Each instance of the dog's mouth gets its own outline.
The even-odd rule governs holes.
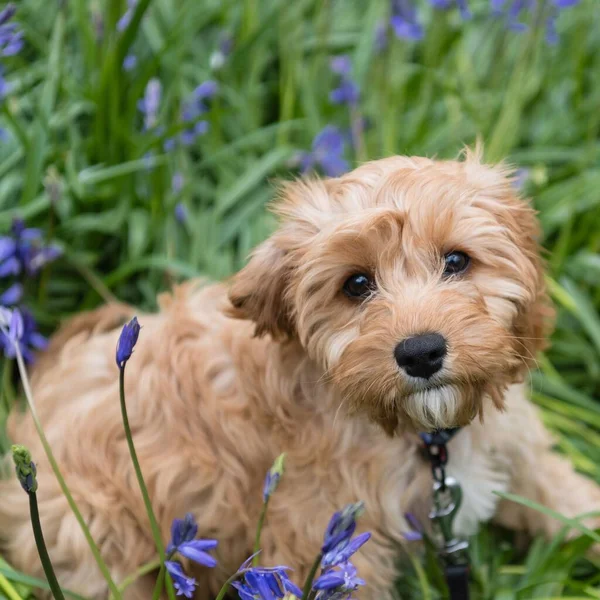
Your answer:
[[[426,382],[401,398],[402,409],[414,424],[420,429],[429,430],[453,427],[464,424],[465,417],[464,413],[465,403],[464,392],[458,386],[451,383],[438,383]]]

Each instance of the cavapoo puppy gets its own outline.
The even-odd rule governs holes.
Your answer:
[[[448,472],[461,483],[465,498],[455,524],[461,534],[473,533],[478,522],[493,518],[502,525],[526,532],[553,534],[561,524],[520,505],[499,500],[494,491],[512,491],[569,516],[600,509],[600,488],[575,472],[570,464],[551,450],[552,442],[527,396],[526,375],[547,336],[553,315],[545,291],[535,212],[514,190],[505,168],[482,165],[479,153],[467,151],[461,162],[399,156],[370,162],[337,179],[300,181],[286,184],[275,207],[280,226],[229,284],[210,285],[188,282],[161,298],[159,314],[137,315],[143,328],[126,372],[126,393],[135,444],[165,542],[173,519],[191,511],[198,520],[200,536],[219,539],[217,569],[198,569],[198,598],[209,598],[252,552],[264,476],[277,454],[287,452],[285,476],[271,500],[263,537],[262,564],[292,566],[292,579],[301,584],[321,544],[330,514],[351,502],[364,500],[366,510],[358,526],[374,535],[353,560],[366,584],[358,596],[375,600],[390,597],[410,510],[426,522],[431,500],[432,475],[421,453],[420,431],[463,426],[450,443]],[[39,415],[62,471],[117,581],[156,556],[150,528],[127,448],[120,413],[115,347],[123,322],[135,313],[129,306],[113,305],[73,318],[56,335],[33,369],[33,392]],[[38,463],[40,514],[49,551],[62,585],[94,598],[107,598],[107,589],[77,523],[49,467],[29,415],[14,411],[8,424],[11,440],[28,445]],[[0,534],[4,555],[19,569],[42,575],[23,493],[15,479],[0,484]],[[129,588],[127,597],[148,600],[153,578],[149,576]]]

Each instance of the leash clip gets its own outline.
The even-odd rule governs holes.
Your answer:
[[[455,478],[447,476],[443,481],[434,480],[433,489],[433,508],[429,516],[438,539],[440,554],[446,564],[460,564],[467,562],[468,541],[454,536],[453,531],[453,523],[462,501],[462,490]]]

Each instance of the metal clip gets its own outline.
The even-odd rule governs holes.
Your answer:
[[[445,477],[444,481],[435,481],[433,487],[433,508],[429,516],[440,543],[440,554],[448,564],[458,564],[467,561],[468,541],[453,536],[453,522],[462,502],[462,489],[456,480],[452,477]]]

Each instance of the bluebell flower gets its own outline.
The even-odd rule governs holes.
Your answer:
[[[421,524],[415,516],[411,513],[406,513],[404,517],[411,529],[403,534],[404,539],[408,541],[421,541],[423,538],[423,529]]]
[[[118,367],[122,369],[131,356],[138,339],[140,330],[141,328],[138,322],[137,317],[133,317],[131,321],[124,325],[117,344],[116,353],[116,362]]]
[[[138,0],[127,0],[127,5],[128,7],[126,11],[117,23],[116,27],[119,32],[123,32],[129,25],[138,2]]]
[[[332,91],[329,96],[332,103],[337,104],[345,104],[352,106],[358,102],[359,96],[359,89],[357,85],[351,78],[352,63],[349,57],[345,55],[341,55],[331,59],[330,64],[330,68],[335,74],[340,75],[340,82],[337,88]]]
[[[60,256],[61,250],[55,246],[44,246],[40,243],[42,235],[41,230],[34,228],[27,228],[22,220],[14,219],[10,235],[0,237],[0,278],[12,275],[17,275],[24,272],[28,275],[34,275],[45,265]]]
[[[388,24],[384,21],[380,21],[376,26],[375,30],[374,43],[375,50],[378,54],[382,52],[386,49],[388,42]]]
[[[197,584],[195,579],[187,576],[184,571],[180,563],[173,561],[165,561],[165,566],[173,581],[173,584],[177,595],[185,596],[187,598],[192,598]]]
[[[9,23],[16,11],[14,4],[10,3],[0,12],[0,56],[14,56],[23,48],[23,32],[19,31],[16,23]]]
[[[217,540],[207,539],[194,539],[198,530],[198,526],[192,514],[188,513],[184,519],[174,519],[171,530],[171,540],[167,548],[167,554],[172,556],[175,552],[201,565],[212,568],[218,564],[216,560],[205,551],[215,549],[218,544]]]
[[[10,87],[4,76],[4,69],[2,65],[0,65],[0,101],[9,93],[10,89]]]
[[[352,536],[356,528],[356,519],[364,510],[364,505],[361,501],[354,504],[350,504],[340,511],[334,513],[326,529],[322,551],[324,555],[333,550],[340,545],[348,541]]]
[[[171,183],[171,187],[174,194],[179,194],[183,188],[184,184],[184,175],[180,172],[175,172],[172,177]]]
[[[176,139],[171,137],[166,139],[163,144],[163,148],[165,152],[170,152],[174,150],[176,146]]]
[[[281,453],[275,460],[272,466],[267,473],[263,487],[263,502],[266,503],[277,488],[284,471],[285,453]]]
[[[417,14],[411,0],[392,0],[392,12],[390,20],[390,24],[397,38],[412,40],[419,40],[423,38],[424,33],[422,27],[417,20]]]
[[[10,311],[4,308],[0,308],[2,312],[2,316],[0,316],[0,347],[7,358],[15,358],[17,353],[17,345],[25,362],[30,363],[34,362],[34,350],[42,350],[46,348],[48,343],[46,338],[39,333],[37,329],[37,324],[32,314],[27,310],[23,308]],[[1,322],[5,322],[8,317],[10,319],[8,327]]]
[[[350,598],[351,594],[361,586],[365,585],[365,581],[357,576],[357,569],[350,563],[345,563],[334,569],[330,569],[314,581],[312,588],[318,591],[316,598],[319,600],[336,600],[344,598]]]
[[[23,293],[23,286],[18,283],[14,283],[0,295],[0,305],[5,306],[11,306],[17,304],[21,300]]]
[[[340,543],[324,555],[321,563],[323,567],[331,567],[348,562],[351,557],[371,538],[371,533],[367,532],[356,536],[356,537]]]
[[[174,212],[176,220],[182,225],[186,223],[189,217],[187,208],[182,202],[178,202],[175,207]]]
[[[315,137],[312,144],[311,152],[304,153],[300,155],[300,163],[301,171],[305,173],[317,166],[321,168],[325,174],[330,177],[336,177],[341,175],[349,170],[349,164],[343,157],[345,146],[345,138],[338,128],[328,125],[320,132]]]
[[[233,582],[233,586],[242,600],[270,600],[281,599],[287,594],[292,594],[302,599],[302,592],[289,578],[286,571],[290,570],[288,566],[265,567],[249,567],[253,557],[249,557],[241,566],[237,572],[242,574],[240,579]]]
[[[145,90],[144,97],[138,101],[138,108],[144,116],[144,129],[149,130],[156,126],[158,118],[158,113],[160,105],[162,90],[162,86],[160,82],[157,78],[153,78],[148,81]]]
[[[205,120],[198,121],[201,115],[208,111],[208,106],[205,102],[214,97],[218,90],[218,86],[217,82],[211,80],[207,80],[195,88],[189,100],[182,106],[182,122],[187,123],[195,122],[193,126],[181,133],[180,140],[184,146],[189,146],[193,144],[199,136],[203,135],[209,130],[209,122]]]
[[[133,54],[129,54],[124,58],[123,63],[123,69],[126,71],[132,71],[137,65],[137,57]]]
[[[446,10],[450,8],[455,4],[459,9],[462,19],[469,20],[472,16],[468,6],[467,0],[430,0],[430,3],[434,8],[439,9]]]
[[[496,15],[506,15],[506,20],[507,26],[510,30],[521,33],[529,30],[529,26],[523,21],[527,16],[535,11],[537,5],[536,0],[508,0],[508,7],[506,9],[507,0],[490,0],[492,13]],[[546,6],[545,31],[545,37],[548,44],[554,45],[560,40],[556,29],[556,21],[561,11],[576,5],[580,0],[549,0]]]

